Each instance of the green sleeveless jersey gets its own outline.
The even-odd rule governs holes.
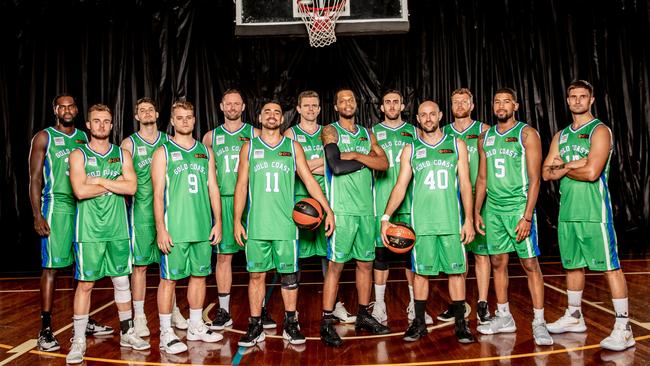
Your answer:
[[[274,147],[267,145],[259,136],[251,140],[249,150],[249,185],[248,189],[249,195],[248,200],[249,208],[247,218],[247,234],[249,239],[264,240],[297,240],[298,231],[292,217],[294,202],[295,178],[295,152],[293,146],[293,140],[285,137]]]
[[[491,212],[508,215],[523,215],[527,201],[528,179],[525,149],[522,142],[522,131],[528,125],[523,122],[517,122],[514,126],[504,133],[499,133],[496,125],[487,130],[484,137],[483,146],[487,161],[487,207]]]
[[[233,196],[236,184],[239,161],[239,153],[242,145],[254,136],[254,127],[245,122],[237,131],[231,132],[225,129],[223,124],[212,130],[212,149],[214,153],[216,168],[216,174],[221,196]]]
[[[319,126],[316,132],[312,135],[301,129],[299,125],[294,125],[291,129],[295,141],[299,143],[303,149],[307,160],[310,160],[324,157],[323,147],[321,139],[321,131],[323,127]],[[305,186],[301,180],[297,178],[295,185],[295,192],[296,196],[310,196]],[[325,191],[325,181],[324,176],[314,174],[313,176],[320,185],[324,193]]]
[[[189,149],[185,149],[170,139],[162,145],[165,151],[167,164],[165,193],[164,197],[165,219],[165,225],[174,243],[208,241],[212,224],[212,214],[208,187],[209,153],[207,147],[198,141]]]
[[[371,170],[365,167],[360,170],[347,174],[337,176],[333,175],[325,160],[326,193],[330,206],[336,215],[351,215],[360,216],[373,215],[374,210],[372,189],[373,179]],[[357,131],[353,134],[340,126],[338,122],[332,124],[337,131],[338,135],[338,140],[337,144],[341,152],[349,152],[354,151],[364,154],[368,154],[371,149],[371,139],[368,131],[364,126],[356,125]]]
[[[151,144],[144,140],[137,132],[128,137],[132,143],[132,154],[134,169],[137,176],[138,187],[136,192],[129,207],[131,220],[132,225],[155,226],[155,221],[153,211],[153,189],[151,179],[151,165],[153,152],[169,139],[167,134],[160,132],[155,142]]]
[[[560,181],[560,204],[559,221],[595,222],[608,223],[613,222],[613,218],[608,183],[611,156],[613,148],[612,142],[607,162],[597,180],[593,182],[580,181],[564,176]],[[566,162],[577,160],[587,157],[590,151],[591,137],[597,126],[604,125],[600,120],[595,119],[576,130],[569,126],[562,130],[559,137],[559,150],[561,158]]]
[[[381,123],[376,124],[372,129],[378,143],[385,152],[389,163],[389,167],[387,171],[374,171],[374,200],[375,216],[380,216],[384,212],[390,195],[399,175],[401,154],[404,146],[412,142],[417,136],[416,127],[410,124],[405,122],[402,125],[394,129]],[[408,214],[410,211],[410,195],[406,195],[402,203],[395,212],[395,214]]]
[[[436,235],[459,234],[462,220],[459,184],[457,173],[458,151],[456,138],[450,135],[444,134],[441,140],[433,146],[418,138],[414,139],[411,157],[411,165],[413,173],[412,186],[411,224],[415,231],[416,235]]]
[[[483,127],[483,123],[479,121],[473,121],[471,125],[462,131],[459,131],[454,128],[453,123],[446,124],[442,129],[444,133],[464,140],[467,146],[471,183],[474,190],[478,172],[480,158],[478,152],[478,139]]]
[[[45,217],[53,212],[60,212],[74,214],[76,206],[76,201],[71,186],[69,176],[69,155],[75,149],[87,143],[87,136],[83,131],[76,129],[70,136],[52,127],[49,127],[44,130],[48,137],[43,169],[43,186],[41,199],[42,207],[42,212]]]
[[[75,225],[75,242],[83,242],[117,241],[129,239],[129,227],[125,197],[108,191],[103,195],[78,201]],[[84,155],[85,172],[88,177],[99,177],[111,180],[115,180],[122,175],[122,169],[123,159],[122,150],[119,146],[111,144],[107,153],[102,155],[93,150],[87,144],[78,148]]]

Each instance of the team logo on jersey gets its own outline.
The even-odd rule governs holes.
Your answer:
[[[579,134],[578,138],[581,139],[589,139],[589,134]]]
[[[137,147],[137,155],[140,156],[146,156],[147,154],[146,148],[144,146],[141,146]]]
[[[495,139],[495,137],[493,136],[489,136],[486,141],[485,144],[486,146],[490,146],[494,145]]]
[[[401,134],[401,136],[413,138],[413,135],[411,133],[404,131],[402,131]]]
[[[88,156],[87,162],[89,166],[97,166],[97,162],[96,157],[91,157],[93,156],[89,157]]]
[[[478,137],[478,135],[474,134],[469,134],[465,137],[468,139],[477,139]]]
[[[296,138],[298,142],[305,143],[306,141],[306,137],[303,135],[297,135]]]
[[[54,142],[55,146],[63,146],[65,143],[64,138],[62,137],[54,137]]]
[[[416,158],[426,158],[426,150],[425,148],[421,148],[416,151]]]
[[[264,150],[262,149],[256,149],[253,151],[253,155],[254,159],[263,159],[264,157]]]
[[[75,140],[75,143],[80,144],[82,145],[86,143],[86,141],[84,140],[79,139]]]
[[[118,163],[120,162],[120,158],[119,157],[115,157],[113,158],[109,158],[108,161],[109,164]]]
[[[563,144],[561,143],[566,143],[568,140],[568,135],[560,135],[559,142],[559,143]]]
[[[385,140],[387,136],[386,131],[380,131],[376,133],[377,140]]]
[[[183,160],[182,154],[180,152],[176,151],[172,151],[171,153],[171,157],[172,161],[178,161]]]
[[[450,154],[454,153],[454,150],[450,149],[440,149],[439,148],[438,153],[443,154]]]
[[[364,137],[359,137],[359,141],[368,141],[368,138]]]
[[[221,145],[225,143],[225,136],[223,135],[219,135],[217,136],[216,137],[216,145]]]
[[[286,157],[292,156],[292,153],[288,151],[282,151],[278,153],[279,156]]]
[[[516,137],[507,137],[505,140],[505,142],[518,142],[518,138]]]
[[[196,153],[198,154],[194,154],[194,157],[200,159],[208,159],[208,156],[206,154],[200,153]]]
[[[250,138],[244,136],[240,136],[239,139],[239,141],[250,141]]]
[[[346,135],[342,135],[341,138],[342,143],[347,144],[351,143],[350,142],[350,136]]]

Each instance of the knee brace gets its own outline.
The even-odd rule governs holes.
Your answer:
[[[283,289],[290,290],[294,290],[298,288],[298,275],[295,271],[294,273],[282,274],[281,275],[281,288]]]
[[[111,277],[113,283],[114,289],[114,297],[116,303],[127,303],[131,301],[131,296],[130,285],[128,276],[120,276],[116,277]]]
[[[384,271],[389,269],[389,265],[387,259],[388,252],[387,248],[383,247],[376,247],[375,250],[375,259],[373,263],[373,267],[374,269]]]

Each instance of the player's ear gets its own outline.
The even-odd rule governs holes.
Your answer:
[[[334,106],[335,111],[338,112],[338,108],[336,104]]]
[[[514,111],[518,111],[519,105],[519,103],[515,102],[514,105]]]
[[[441,111],[439,111],[439,121],[441,121],[443,117],[443,112]]]
[[[402,103],[400,105],[400,112],[404,111],[405,107],[405,105],[406,104]]]
[[[158,120],[159,116],[159,114],[156,110],[155,115],[156,120]]]
[[[244,102],[242,105],[242,113],[245,109],[246,105]]]
[[[300,106],[296,106],[296,110],[299,115],[301,112],[301,107]]]
[[[383,103],[380,105],[380,109],[382,113],[385,113],[385,109]]]
[[[224,109],[224,105],[222,101],[219,105],[220,107],[220,109],[223,113]]]
[[[139,122],[140,122],[139,116],[136,114],[134,117],[135,120]],[[157,118],[157,114],[156,112],[156,116]]]

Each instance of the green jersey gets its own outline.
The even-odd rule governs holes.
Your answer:
[[[248,200],[249,208],[247,218],[247,230],[248,239],[265,240],[297,240],[298,231],[292,217],[294,202],[295,178],[295,155],[293,140],[284,137],[275,147],[268,146],[259,136],[251,140],[249,148],[249,185],[248,189],[249,195]]]
[[[376,137],[378,143],[386,153],[389,164],[388,171],[374,171],[374,200],[375,216],[382,215],[385,210],[390,195],[399,175],[401,154],[404,146],[412,142],[417,136],[416,127],[406,122],[395,128],[388,127],[382,123],[376,124],[372,129]],[[395,212],[395,214],[406,214],[410,212],[410,197],[408,194],[402,203]]]
[[[217,180],[221,196],[233,196],[236,184],[239,161],[239,153],[242,145],[254,136],[254,127],[244,122],[240,128],[233,132],[228,131],[223,124],[212,130],[212,146],[216,167]]]
[[[130,238],[125,197],[108,191],[103,195],[78,201],[75,223],[75,242],[96,242],[126,240]],[[88,177],[98,177],[110,180],[115,180],[122,175],[123,156],[122,149],[118,146],[111,144],[109,150],[104,154],[97,153],[87,144],[78,148],[84,155],[85,172]]]
[[[76,205],[76,201],[71,186],[69,176],[69,154],[75,149],[87,143],[87,136],[83,131],[76,129],[70,136],[52,127],[49,127],[44,130],[48,137],[43,169],[43,186],[41,200],[43,214],[45,218],[53,212],[58,212],[74,214]]]
[[[360,216],[373,215],[374,210],[372,189],[373,179],[371,170],[364,166],[361,170],[350,173],[336,176],[332,174],[328,167],[327,161],[325,162],[326,193],[330,206],[336,215],[349,215]],[[338,140],[337,144],[341,152],[350,152],[355,151],[362,154],[368,154],[371,150],[371,139],[368,131],[364,126],[356,125],[357,131],[353,134],[340,126],[338,122],[332,124],[337,131],[338,135]]]
[[[164,143],[169,140],[168,135],[160,131],[155,142],[151,143],[144,140],[137,132],[128,137],[132,143],[132,153],[134,169],[137,176],[138,187],[130,206],[130,215],[133,226],[155,226],[155,221],[153,211],[153,189],[151,179],[151,165],[153,152]]]
[[[299,125],[294,125],[291,129],[295,140],[300,144],[304,151],[307,160],[323,158],[324,154],[321,138],[321,131],[322,127],[320,125],[314,134],[310,134],[301,129]],[[299,178],[295,184],[296,188],[295,192],[296,196],[310,196],[303,182]],[[325,180],[323,175],[314,174],[313,176],[320,185],[322,190],[325,191]]]
[[[508,215],[523,215],[527,201],[528,185],[529,185],[525,150],[522,140],[522,131],[528,125],[523,122],[516,122],[512,128],[503,133],[499,133],[496,125],[487,130],[484,137],[483,146],[487,162],[487,207],[491,212]]]
[[[164,215],[166,229],[169,233],[174,243],[208,241],[212,225],[211,206],[208,187],[209,153],[208,148],[197,140],[190,149],[185,149],[170,139],[162,145],[165,152],[167,165],[166,174],[166,182],[164,199],[165,217]]]
[[[565,176],[560,180],[560,191],[561,195],[559,221],[568,221],[613,223],[612,210],[608,182],[610,162],[613,147],[612,143],[606,164],[598,179],[593,182],[581,181]],[[604,125],[601,121],[595,119],[575,130],[570,125],[562,130],[559,137],[559,150],[561,158],[566,162],[577,160],[587,157],[590,151],[592,133],[600,125]]]
[[[411,224],[415,231],[416,235],[438,235],[459,234],[462,219],[459,184],[457,175],[458,150],[456,137],[444,134],[440,141],[434,145],[430,145],[420,138],[415,139],[412,146],[411,163],[413,174],[411,193],[412,197],[411,212]]]
[[[479,121],[473,121],[471,125],[462,131],[456,130],[452,123],[447,124],[442,129],[444,133],[464,140],[467,146],[470,174],[470,178],[473,189],[474,189],[478,173],[479,164],[478,143],[478,138],[482,131],[484,124]]]

